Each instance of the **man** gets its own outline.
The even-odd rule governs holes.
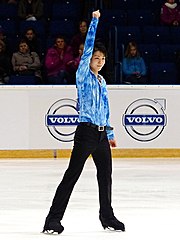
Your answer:
[[[64,229],[60,222],[62,219],[74,186],[78,179],[83,169],[86,160],[89,156],[91,154],[97,169],[97,177],[99,189],[99,201],[100,205],[99,216],[101,223],[104,228],[112,228],[115,230],[125,231],[125,225],[115,218],[111,204],[111,188],[112,160],[110,147],[116,147],[116,142],[114,139],[113,127],[110,127],[109,116],[109,107],[107,95],[106,83],[103,77],[97,73],[101,70],[105,63],[106,52],[104,47],[100,44],[94,45],[97,25],[100,14],[99,10],[92,13],[92,20],[90,24],[85,43],[84,50],[76,75],[76,81],[78,93],[79,107],[79,117],[80,123],[77,128],[74,139],[74,145],[69,165],[60,184],[57,189],[55,196],[44,226],[43,232],[54,233],[54,232],[61,233]]]

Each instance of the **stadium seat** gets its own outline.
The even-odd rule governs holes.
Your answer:
[[[125,27],[121,26],[116,26],[115,29],[115,39],[117,46],[118,49],[122,44],[126,44],[125,45],[129,43],[130,41],[134,41],[138,43],[142,42],[142,35],[141,30],[139,26],[129,26]]]
[[[151,62],[160,61],[159,48],[160,47],[156,44],[139,44],[138,47],[139,50],[141,55],[145,61],[148,66]]]
[[[177,53],[178,52],[180,51],[180,44],[161,44],[159,48],[160,48],[160,57],[162,62],[174,62],[176,61]]]
[[[112,9],[121,9],[125,10],[130,9],[138,9],[139,6],[138,1],[132,0],[111,0],[112,2]]]
[[[144,26],[143,29],[143,41],[144,43],[163,44],[171,43],[171,39],[169,27],[163,26]]]
[[[127,24],[127,14],[125,10],[113,9],[104,9],[103,11],[102,9],[101,19],[100,23],[104,23],[102,24],[110,26],[116,25],[121,26],[126,26]]]
[[[77,19],[79,16],[81,12],[81,8],[80,1],[75,0],[71,1],[73,0],[68,1],[70,0],[66,1],[61,1],[53,3],[52,8],[52,18],[53,20],[64,19],[68,18],[69,19]]]
[[[180,42],[180,32],[179,27],[175,28],[177,27],[173,27],[171,28],[170,29],[171,37],[173,45],[174,44],[179,44]]]
[[[109,31],[111,31],[114,26],[121,26],[125,27],[127,24],[127,15],[125,10],[118,10],[110,9],[112,10],[107,9],[103,9],[105,10],[102,10],[101,20],[99,23],[97,31],[97,37],[103,39],[103,41],[107,41],[107,40],[109,37]]]
[[[0,25],[1,25],[4,32],[7,37],[13,37],[17,35],[17,24],[16,20],[0,20]]]
[[[74,20],[68,19],[65,19],[61,20],[52,20],[50,23],[49,29],[49,33],[50,37],[59,35],[63,35],[67,37],[72,37],[75,33],[76,29]]]
[[[152,11],[149,9],[143,9],[133,10],[131,9],[127,11],[127,19],[128,25],[143,26],[150,25],[154,25],[155,21],[154,19],[154,15]]]
[[[37,84],[36,80],[34,76],[21,76],[14,75],[10,76],[10,78],[8,84],[11,85],[33,85]]]
[[[150,83],[153,84],[167,84],[171,85],[172,84],[176,84],[177,82],[177,72],[176,65],[174,63],[170,62],[163,63],[161,62],[154,62],[150,64]]]
[[[0,3],[0,20],[13,20],[17,19],[17,6],[14,4]]]
[[[161,7],[164,2],[164,0],[138,0],[139,2],[139,8],[142,9],[149,9],[153,12],[157,10],[160,10]]]

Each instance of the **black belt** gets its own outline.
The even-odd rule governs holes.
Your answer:
[[[113,127],[107,126],[99,126],[89,122],[80,122],[80,125],[88,126],[93,128],[99,131],[112,130],[113,130]]]

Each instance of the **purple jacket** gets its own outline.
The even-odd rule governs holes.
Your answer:
[[[47,75],[50,76],[56,76],[60,71],[65,70],[63,71],[68,71],[68,68],[67,63],[72,60],[73,60],[73,56],[71,47],[66,47],[63,52],[61,52],[55,47],[53,47],[48,49],[45,59],[45,66],[47,70]]]
[[[168,4],[166,3],[162,6],[161,11],[161,23],[165,25],[172,25],[174,21],[178,21],[180,24],[180,6],[177,5],[176,7],[172,8],[168,7]]]

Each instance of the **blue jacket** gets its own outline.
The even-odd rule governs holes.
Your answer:
[[[110,115],[109,110],[109,106],[107,93],[107,89],[105,80],[101,75],[101,85],[99,82],[95,74],[91,71],[90,66],[90,62],[93,52],[95,38],[98,22],[98,18],[92,18],[85,41],[84,50],[78,69],[76,73],[76,82],[78,94],[79,108],[79,118],[80,122],[90,122],[99,126],[110,126],[109,115]],[[109,140],[114,139],[114,135],[112,130],[107,130],[107,135]]]
[[[143,76],[147,75],[146,74],[146,68],[145,63],[142,57],[133,57],[131,58],[124,58],[123,61],[122,65],[123,73],[126,76],[132,75],[134,72],[138,72]]]

